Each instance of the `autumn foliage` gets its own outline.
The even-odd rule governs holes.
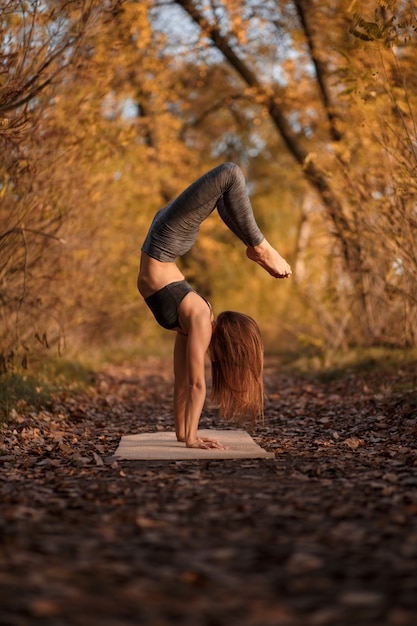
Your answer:
[[[209,167],[227,159],[238,162],[245,171],[257,219],[266,235],[292,263],[295,275],[289,284],[276,283],[246,261],[243,250],[215,216],[202,227],[198,246],[181,261],[189,279],[212,300],[216,310],[237,308],[259,319],[270,352],[304,343],[326,354],[353,345],[415,346],[417,342],[416,169],[416,16],[412,1],[395,0],[347,1],[290,0],[282,2],[180,0],[167,4],[156,1],[98,0],[26,2],[4,1],[0,16],[0,197],[0,352],[5,370],[16,357],[24,361],[37,345],[82,350],[98,345],[133,345],[142,350],[154,350],[162,336],[136,293],[136,273],[140,246],[153,212]]]

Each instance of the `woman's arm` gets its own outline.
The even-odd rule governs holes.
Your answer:
[[[201,438],[197,436],[199,422],[206,396],[205,365],[205,356],[211,340],[212,332],[212,325],[211,314],[205,301],[196,294],[190,294],[183,300],[188,300],[181,309],[181,327],[185,329],[186,335],[178,331],[174,351],[174,372],[175,376],[174,399],[174,415],[177,439],[185,442],[187,447],[210,448],[224,448],[217,442],[210,439]]]
[[[178,441],[185,442],[185,410],[187,402],[188,381],[186,364],[187,342],[187,336],[181,333],[177,332],[174,349],[174,376],[175,380],[174,385],[174,417],[176,437]]]
[[[203,409],[206,396],[205,367],[204,361],[206,352],[211,339],[211,328],[204,319],[197,320],[193,319],[189,329],[188,336],[178,331],[174,348],[174,374],[175,378],[174,389],[174,417],[177,440],[185,442],[188,447],[194,447],[199,444],[197,433],[200,416]]]
[[[185,410],[185,438],[187,447],[203,447],[197,437],[198,427],[206,396],[205,365],[205,354],[207,350],[211,339],[212,329],[207,314],[203,315],[195,315],[192,321],[187,339],[186,361],[187,379],[187,396]]]

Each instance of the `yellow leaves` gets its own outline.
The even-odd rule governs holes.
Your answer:
[[[72,251],[72,256],[75,261],[84,260],[82,259],[87,259],[90,253],[90,251],[86,248],[83,249],[79,248]]]
[[[348,165],[350,163],[352,155],[352,147],[343,142],[332,142],[331,147],[334,152],[338,158],[344,165]]]
[[[218,31],[220,22],[223,21],[229,34],[233,34],[239,44],[243,46],[247,44],[248,40],[247,32],[248,26],[248,21],[243,14],[244,8],[241,1],[233,0],[223,0],[217,12],[213,14],[213,8],[212,4],[207,2],[201,6],[200,10],[201,20],[200,25],[202,29],[200,36],[201,46],[207,47],[207,38],[212,28]]]
[[[310,173],[312,173],[316,167],[317,153],[313,152],[309,152],[306,156],[303,163],[303,171]]]
[[[244,45],[247,43],[247,36],[246,27],[244,23],[240,16],[235,16],[232,21],[232,30],[238,40],[239,44]]]
[[[246,45],[248,41],[247,28],[248,30],[248,23],[246,19],[242,15],[243,10],[242,3],[235,0],[226,0],[225,5],[229,15],[229,24],[230,30],[234,35],[241,46]]]
[[[140,50],[146,50],[150,45],[152,36],[152,32],[148,16],[148,12],[150,7],[150,2],[145,0],[141,0],[141,2],[129,3],[124,3],[122,12],[119,16],[119,33],[123,36],[124,32],[128,33],[135,47]]]
[[[8,177],[2,177],[2,179],[0,183],[0,200],[2,200],[5,196],[8,190],[9,184],[8,186],[9,179],[8,181]]]

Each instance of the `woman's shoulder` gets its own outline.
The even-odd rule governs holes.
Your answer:
[[[183,299],[178,309],[181,328],[189,333],[193,329],[202,331],[208,329],[211,333],[213,318],[211,306],[204,298],[194,291],[190,291]]]

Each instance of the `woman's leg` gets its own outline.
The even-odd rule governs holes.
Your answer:
[[[288,277],[291,273],[290,267],[274,248],[267,241],[257,225],[246,189],[245,179],[241,170],[236,164],[228,162],[218,166],[206,173],[194,182],[163,210],[160,218],[163,222],[163,227],[169,230],[171,241],[171,248],[175,246],[176,256],[180,256],[191,247],[195,240],[199,226],[210,214],[217,205],[220,216],[225,223],[232,231],[247,247],[247,256],[261,266],[274,277]],[[173,236],[175,232],[175,242]]]
[[[246,244],[247,248],[246,253],[248,258],[259,264],[264,269],[275,278],[285,278],[291,276],[291,267],[269,243],[258,228],[253,213],[249,198],[247,194],[245,180],[242,172],[239,167],[231,163],[226,163],[222,172],[223,177],[229,176],[229,182],[223,186],[227,189],[219,200],[217,205],[219,213],[223,220],[236,236]]]
[[[187,239],[196,235],[195,230],[211,213],[217,205],[221,218],[237,237],[242,240],[244,244],[254,246],[259,244],[264,238],[257,225],[246,189],[244,176],[240,168],[235,164],[230,162],[219,165],[200,177],[188,187],[176,198],[172,201],[164,212],[163,219],[171,225],[177,231],[179,237]]]
[[[221,182],[223,193],[219,199],[217,205],[218,211],[222,219],[225,223],[240,240],[247,246],[257,246],[263,241],[264,237],[257,224],[254,216],[253,211],[246,189],[246,183],[241,169],[236,165],[232,163],[224,163],[219,174]]]

